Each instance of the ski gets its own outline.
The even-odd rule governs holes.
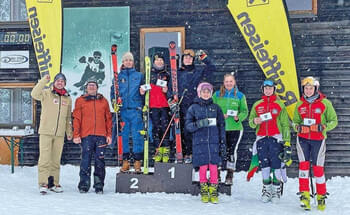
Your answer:
[[[149,105],[149,96],[150,90],[147,90],[145,96],[145,104],[142,111],[143,113],[143,121],[144,127],[142,131],[140,131],[141,135],[145,136],[144,137],[144,159],[143,166],[144,164],[143,173],[148,175],[149,171],[149,131],[148,133],[149,125],[149,114],[150,110]],[[150,85],[150,76],[151,64],[150,59],[147,55],[145,58],[145,85],[151,86]]]
[[[176,44],[173,40],[169,43],[170,63],[171,73],[172,85],[172,89],[174,97],[174,101],[173,102],[177,103],[179,102],[178,87],[177,75],[176,54]],[[180,115],[178,107],[177,109],[174,114],[175,114],[174,121],[175,130],[176,150],[176,158],[177,162],[182,163],[183,159],[182,149],[181,140],[180,119]]]
[[[116,117],[116,124],[117,140],[118,158],[118,162],[119,164],[122,160],[123,151],[122,146],[122,140],[121,131],[123,126],[123,122],[119,122],[120,116],[120,108],[122,105],[121,97],[119,95],[118,73],[118,69],[117,52],[117,46],[118,45],[114,44],[111,47],[111,54],[113,70],[114,78],[115,99],[114,108],[115,113]]]

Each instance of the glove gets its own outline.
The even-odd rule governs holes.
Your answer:
[[[227,163],[227,157],[226,144],[222,142],[221,142],[219,146],[219,154],[222,160],[221,165],[221,166],[223,170],[226,169]]]
[[[325,125],[319,124],[315,124],[310,126],[310,130],[313,132],[321,132],[325,129]]]
[[[309,126],[301,125],[296,127],[298,128],[297,129],[298,133],[302,133],[303,134],[311,132],[310,131],[310,127]]]
[[[94,58],[93,57],[89,57],[88,60],[89,63],[93,62]]]
[[[170,109],[172,114],[176,113],[179,109],[179,107],[178,103],[173,100],[169,99],[168,102]]]
[[[205,119],[203,119],[196,121],[196,124],[198,128],[208,127],[209,125],[209,121],[206,117]]]
[[[283,153],[282,151],[279,155],[279,157],[283,163],[284,162],[287,165],[285,166],[290,166],[292,163],[291,155],[292,155],[291,147],[290,146],[286,146],[285,144],[283,151]]]
[[[197,58],[201,61],[205,59],[207,56],[207,54],[202,50],[198,50],[196,53]]]
[[[86,57],[84,56],[82,56],[79,60],[80,63],[86,63]]]

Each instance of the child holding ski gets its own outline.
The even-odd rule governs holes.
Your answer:
[[[177,71],[178,93],[178,98],[184,97],[182,102],[180,105],[180,120],[181,128],[184,128],[185,124],[185,119],[186,113],[189,107],[193,102],[193,101],[196,96],[196,88],[201,81],[207,81],[212,80],[211,78],[212,74],[216,71],[216,68],[207,55],[203,50],[199,50],[196,55],[199,60],[205,64],[205,67],[202,69],[196,68],[194,63],[195,57],[195,52],[191,49],[185,49],[182,56],[181,61],[181,68]],[[186,129],[182,129],[181,132],[182,141],[182,146],[184,157],[185,163],[191,163],[192,145],[191,147],[192,140],[192,136]],[[173,97],[173,91],[169,91],[168,97]],[[179,107],[173,106],[173,110]],[[170,86],[169,89],[173,89]]]
[[[197,90],[198,97],[196,97],[193,104],[189,108],[186,115],[186,123],[185,121],[186,128],[193,136],[192,148],[193,150],[193,167],[199,167],[201,194],[201,198],[202,202],[206,203],[209,201],[213,203],[218,203],[218,165],[222,163],[222,159],[225,159],[226,155],[225,130],[225,119],[220,107],[216,104],[214,104],[212,98],[213,86],[206,82],[204,82],[198,85]],[[209,167],[210,174],[210,183],[208,186],[208,180],[206,174]]]
[[[168,114],[170,109],[168,104],[167,97],[166,92],[167,94],[170,76],[169,72],[166,70],[166,66],[164,62],[164,56],[160,53],[158,53],[153,56],[153,64],[151,70],[151,75],[150,106],[150,113],[152,124],[152,130],[153,142],[156,149],[156,153],[154,159],[157,162],[165,162],[165,163],[169,161],[169,155],[170,151],[169,144],[169,132],[165,132],[169,122],[169,118]],[[163,141],[161,146],[159,145],[162,138],[165,133],[165,137]]]
[[[130,167],[129,159],[131,159],[131,156],[129,144],[129,138],[130,132],[132,136],[133,150],[134,168],[136,173],[141,173],[141,161],[143,157],[143,151],[144,143],[143,138],[140,132],[143,128],[142,113],[142,107],[143,101],[142,97],[145,93],[145,91],[141,89],[141,86],[144,82],[144,75],[136,70],[134,67],[134,58],[131,52],[128,52],[123,55],[122,59],[122,63],[121,70],[118,76],[119,94],[121,98],[122,104],[120,110],[121,120],[124,124],[124,126],[121,133],[122,137],[123,149],[123,162],[121,167],[120,172],[124,173],[129,171]],[[114,86],[110,89],[114,92]],[[113,94],[111,94],[112,100],[113,102]]]
[[[256,129],[256,142],[254,143],[257,153],[263,178],[263,187],[261,200],[264,202],[278,202],[281,195],[282,165],[282,160],[290,164],[291,158],[290,135],[289,120],[285,106],[275,93],[276,89],[276,86],[273,80],[266,79],[261,87],[263,95],[261,100],[256,101],[252,107],[249,117],[249,126]],[[271,174],[272,168],[276,181],[271,179]],[[284,155],[281,161],[280,155]]]
[[[315,78],[310,76],[303,79],[301,83],[302,89],[302,95],[299,102],[296,105],[293,120],[293,125],[298,134],[297,137],[297,149],[299,161],[299,190],[301,207],[306,210],[311,210],[310,201],[309,177],[310,163],[312,163],[312,168],[316,181],[317,200],[318,204],[317,208],[322,211],[326,209],[325,201],[327,193],[326,188],[326,183],[324,171],[324,167],[326,147],[325,141],[327,137],[326,132],[335,128],[338,122],[336,113],[331,103],[319,90],[320,84]]]
[[[224,114],[225,120],[226,138],[227,160],[227,164],[225,168],[227,169],[227,173],[225,183],[232,186],[233,173],[236,168],[237,154],[238,147],[242,137],[243,133],[243,127],[242,122],[248,115],[248,109],[245,96],[242,92],[239,91],[236,82],[234,74],[225,74],[223,84],[220,89],[220,90],[215,92],[213,96],[213,102],[219,105]]]

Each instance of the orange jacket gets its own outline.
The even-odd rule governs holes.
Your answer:
[[[73,134],[74,138],[78,137],[83,138],[89,135],[103,136],[107,137],[111,137],[112,124],[112,120],[108,102],[101,94],[97,94],[97,96],[90,96],[86,94],[81,96],[77,99],[75,103],[75,107],[73,113],[74,120],[73,121],[73,127],[74,129]]]

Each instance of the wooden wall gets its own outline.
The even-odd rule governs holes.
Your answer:
[[[241,91],[246,94],[249,107],[261,96],[260,85],[264,77],[247,46],[226,6],[226,0],[181,0],[177,1],[167,0],[136,0],[130,1],[108,0],[64,0],[64,7],[130,6],[130,38],[131,50],[135,55],[137,68],[139,64],[139,29],[145,27],[161,27],[184,26],[186,30],[186,48],[199,49],[204,49],[215,62],[217,69],[214,82],[217,89],[222,81],[223,74],[233,71],[238,72],[238,85]],[[318,16],[299,17],[291,16],[290,18],[292,37],[294,41],[296,63],[299,77],[313,75],[320,78],[321,89],[333,103],[338,114],[339,124],[335,130],[329,133],[329,139],[327,140],[326,169],[327,176],[338,175],[350,175],[350,107],[349,109],[350,75],[349,71],[350,65],[350,4],[338,5],[336,0],[318,0]],[[255,138],[254,131],[247,126],[245,121],[245,133],[239,149],[239,169],[246,170],[249,166],[250,153],[249,149]],[[26,138],[25,150],[25,165],[36,165],[38,156],[38,136]],[[40,74],[33,72],[37,66],[31,64],[32,69],[27,72],[13,75],[11,71],[0,71],[5,76],[0,76],[0,81],[35,81]],[[67,143],[64,148],[62,163],[78,164],[80,159],[80,147],[71,143]],[[107,165],[116,165],[114,150],[109,150],[107,156]],[[297,172],[297,164],[295,161],[289,173],[294,177]],[[294,147],[293,159],[297,160]],[[40,105],[37,112],[40,113]]]

